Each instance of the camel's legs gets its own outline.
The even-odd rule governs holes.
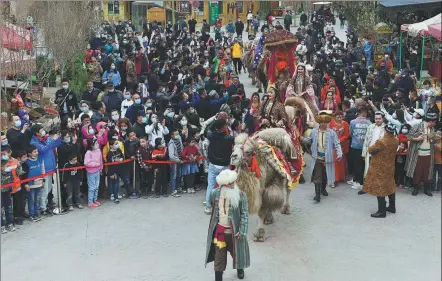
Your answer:
[[[254,235],[254,241],[257,242],[264,242],[265,238],[264,221],[265,215],[266,213],[261,210],[260,210],[258,214],[259,218],[258,227],[256,232]]]
[[[264,224],[266,225],[273,224],[274,220],[273,213],[271,211],[267,211],[264,219]]]
[[[286,192],[286,194],[283,207],[282,206],[281,212],[282,214],[286,214],[287,215],[291,213],[290,198],[289,199],[291,191],[291,190],[288,189]]]

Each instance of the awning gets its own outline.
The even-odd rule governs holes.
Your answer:
[[[419,35],[428,36],[430,35],[429,31],[428,26],[435,24],[439,24],[440,25],[442,21],[442,14],[439,14],[435,16],[422,22],[411,24],[401,25],[401,30],[405,31],[409,31],[408,32],[409,35],[414,37]]]
[[[428,30],[429,34],[435,38],[440,41],[442,41],[442,36],[441,31],[442,33],[442,28],[441,23],[437,23],[428,26]]]
[[[32,43],[30,39],[30,31],[18,27],[10,24],[0,27],[1,43],[4,48],[19,50],[32,50]]]
[[[380,1],[379,4],[385,7],[393,7],[410,5],[414,5],[423,4],[440,2],[441,1],[429,0],[405,0],[403,1]]]

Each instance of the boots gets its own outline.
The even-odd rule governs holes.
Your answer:
[[[223,281],[223,272],[221,271],[215,271],[215,281]]]
[[[321,185],[319,184],[315,184],[315,195],[314,199],[318,204],[320,201]]]
[[[302,184],[306,183],[305,182],[305,179],[303,175],[304,174],[301,174],[299,179],[299,183]]]
[[[328,196],[328,192],[326,190],[326,184],[323,184],[322,187],[321,192],[323,196]]]
[[[431,184],[425,183],[424,184],[424,194],[426,194],[426,195],[431,197],[434,195],[431,192]]]
[[[419,191],[419,186],[420,185],[416,184],[414,186],[413,184],[413,189],[412,196],[417,196],[417,195]]]
[[[396,213],[395,200],[395,193],[392,194],[388,196],[389,200],[389,205],[386,209],[386,211],[392,213]]]
[[[244,279],[245,276],[244,269],[237,269],[237,277],[240,279]]]
[[[371,213],[371,217],[376,218],[385,218],[386,216],[386,202],[385,197],[377,197],[378,203],[378,211],[376,213],[372,214]]]

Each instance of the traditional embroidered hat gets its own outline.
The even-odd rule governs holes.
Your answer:
[[[219,175],[216,178],[217,183],[221,186],[226,185],[232,184],[236,181],[237,177],[238,176],[236,172],[228,169],[221,171]]]
[[[318,115],[317,115],[315,119],[317,123],[330,123],[332,121],[333,117],[333,112],[329,110],[323,110],[321,111],[320,111]]]
[[[386,127],[385,125],[385,129],[387,132],[394,133],[396,132],[396,128],[394,124],[392,123],[388,123]]]
[[[419,116],[424,117],[425,115],[425,113],[423,109],[416,109],[414,110]]]

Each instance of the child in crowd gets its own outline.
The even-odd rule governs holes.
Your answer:
[[[119,179],[121,177],[126,185],[129,185],[128,179],[124,165],[117,164],[108,166],[108,182],[109,194],[111,194],[110,200],[114,200],[117,205],[120,202],[118,197],[119,193],[120,186]],[[112,139],[108,142],[109,150],[106,156],[106,162],[110,163],[113,162],[122,162],[124,159],[124,154],[120,147],[121,143],[118,140]]]
[[[27,182],[25,185],[25,188],[27,192],[27,199],[29,216],[31,221],[36,222],[41,220],[40,214],[38,212],[40,208],[40,194],[43,188],[43,177],[35,180]],[[25,163],[28,167],[28,178],[39,176],[45,173],[44,163],[42,158],[39,154],[37,147],[33,145],[29,145],[27,149],[28,158]]]
[[[13,200],[13,204],[14,220],[15,224],[19,225],[23,225],[23,221],[27,216],[25,210],[26,202],[25,204],[26,196],[25,184],[23,183],[18,191],[12,194]],[[16,154],[18,162],[21,167],[21,172],[18,173],[19,180],[23,180],[27,178],[27,176],[29,169],[28,165],[26,163],[28,156],[25,150],[19,150]]]
[[[139,140],[139,145],[136,154],[138,165],[140,171],[139,176],[140,177],[138,181],[141,185],[141,191],[143,198],[147,199],[151,191],[153,180],[153,174],[152,165],[151,165],[143,161],[151,160],[151,153],[152,149],[148,140],[148,136],[141,136]]]
[[[69,211],[74,211],[73,204],[73,198],[74,198],[76,205],[78,209],[83,209],[83,207],[80,203],[81,201],[80,194],[80,190],[82,175],[82,170],[77,168],[81,166],[78,162],[77,156],[75,153],[68,155],[68,162],[64,164],[63,169],[70,169],[62,172],[62,177],[61,181],[63,185],[66,190],[66,203]]]
[[[399,144],[396,157],[395,174],[395,182],[399,189],[405,189],[405,172],[404,170],[407,157],[408,147],[408,142],[407,135],[409,131],[410,127],[410,125],[406,124],[404,124],[401,129],[400,133],[398,135]]]
[[[124,142],[124,151],[125,159],[131,159],[135,160],[136,158],[136,153],[139,145],[139,141],[137,137],[135,132],[131,130],[128,130],[128,137]],[[129,162],[124,164],[125,168],[126,166],[127,173],[129,177],[130,186],[133,187],[134,185],[133,180],[133,176],[135,172],[135,183],[140,182],[136,180],[139,176],[139,172],[138,165],[134,165],[134,163],[133,162]],[[139,193],[139,185],[135,185],[135,190],[131,191],[130,195],[131,194],[135,193],[135,195]],[[134,168],[135,166],[135,170],[134,172]]]
[[[167,165],[163,164],[154,164],[155,180],[156,178],[155,187],[155,197],[158,198],[162,195],[165,197],[168,197],[167,184]],[[155,139],[155,148],[152,153],[152,159],[154,160],[163,161],[167,159],[167,149],[164,144],[164,140],[160,137]]]
[[[25,204],[24,199],[25,194],[21,187],[19,183],[15,183],[12,187],[11,192],[12,199],[14,203],[13,204],[13,209],[15,210],[14,214],[14,220],[15,224],[22,225],[23,223],[21,218],[24,213]],[[12,157],[12,151],[10,145],[6,145],[1,147],[1,156],[2,160],[6,160],[8,162],[7,169],[11,171],[14,181],[19,181],[19,175],[21,175],[24,173],[21,164],[17,159]],[[20,213],[17,215],[16,217],[16,213]]]
[[[182,154],[183,146],[179,132],[177,129],[173,129],[171,133],[171,138],[168,145],[168,154],[170,161],[175,162],[175,164],[170,164],[170,179],[171,195],[175,197],[181,197],[178,193],[178,189],[180,188],[181,178],[181,164],[183,163],[182,158]]]
[[[98,200],[98,190],[100,182],[100,174],[103,169],[103,160],[102,156],[97,139],[87,139],[87,151],[85,155],[84,164],[86,166],[88,186],[88,208],[95,208],[101,205]]]
[[[183,160],[187,162],[182,165],[182,175],[184,176],[184,180],[186,188],[185,193],[196,193],[195,189],[193,188],[195,180],[195,176],[198,171],[197,159],[200,155],[195,139],[189,138],[187,141],[188,145],[183,148],[182,155]]]
[[[16,230],[14,225],[12,205],[12,201],[11,192],[13,188],[11,187],[1,187],[1,205],[4,209],[6,222],[3,218],[3,215],[1,215],[1,233],[4,234],[10,231],[14,231]],[[8,160],[1,159],[1,182],[2,186],[9,184],[14,182],[14,180],[11,170],[8,166]]]

